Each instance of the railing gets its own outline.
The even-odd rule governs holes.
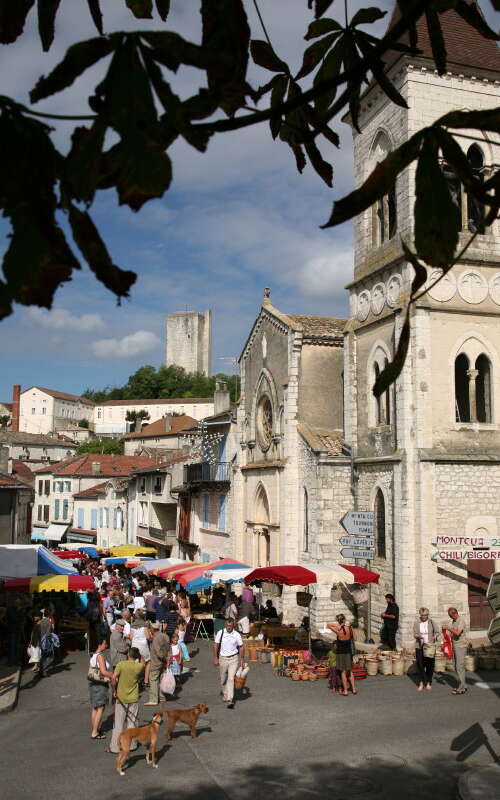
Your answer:
[[[184,465],[184,484],[195,484],[215,482],[228,482],[231,478],[231,464],[228,462],[220,462],[212,463],[206,462]]]

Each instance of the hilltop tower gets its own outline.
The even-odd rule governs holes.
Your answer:
[[[181,366],[188,372],[199,372],[207,376],[211,374],[211,309],[202,313],[194,312],[185,312],[169,314],[166,320],[166,367],[175,364]]]

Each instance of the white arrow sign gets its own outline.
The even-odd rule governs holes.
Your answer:
[[[367,548],[374,548],[374,539],[370,537],[342,536],[339,541],[342,546],[354,547]]]
[[[487,591],[486,596],[493,611],[496,613],[500,612],[500,572],[496,572],[491,575]]]
[[[370,560],[375,557],[375,553],[374,549],[355,550],[348,548],[344,548],[340,551],[343,558],[352,559],[360,558]]]
[[[349,511],[341,518],[340,523],[346,532],[351,535],[362,536],[373,536],[374,516],[373,512],[367,511]]]

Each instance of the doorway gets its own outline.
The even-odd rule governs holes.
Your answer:
[[[494,571],[494,560],[469,560],[467,562],[468,602],[470,614],[470,626],[472,630],[481,630],[487,628],[493,616],[493,612],[486,597],[486,593],[490,578]]]

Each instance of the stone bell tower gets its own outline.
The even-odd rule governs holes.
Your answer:
[[[383,608],[383,593],[394,592],[401,610],[400,635],[404,642],[411,641],[411,625],[419,606],[427,606],[438,623],[451,604],[470,617],[472,628],[486,628],[487,616],[480,592],[487,578],[488,563],[465,558],[436,561],[434,537],[447,534],[496,536],[500,531],[500,229],[498,221],[486,229],[482,210],[451,174],[450,183],[462,218],[461,248],[474,230],[480,231],[473,244],[448,275],[413,306],[411,343],[404,368],[396,383],[377,401],[372,394],[373,382],[395,352],[414,271],[404,258],[400,238],[413,245],[413,207],[415,199],[415,163],[400,174],[389,194],[355,220],[355,266],[350,291],[350,316],[345,351],[346,438],[353,450],[357,509],[375,511],[376,557],[372,567],[381,574],[380,589],[372,608],[374,623]],[[487,109],[499,104],[500,56],[495,42],[483,38],[451,9],[440,16],[448,54],[447,73],[441,77],[435,70],[425,18],[418,22],[418,46],[423,52],[417,57],[395,52],[387,62],[387,74],[408,103],[408,110],[392,104],[375,83],[370,86],[361,100],[360,133],[354,132],[355,185],[360,186],[378,162],[417,131],[447,112],[458,108]],[[479,174],[487,176],[500,159],[500,150],[494,138],[480,131],[460,131],[457,141]],[[428,285],[434,282],[440,271],[428,268]]]

